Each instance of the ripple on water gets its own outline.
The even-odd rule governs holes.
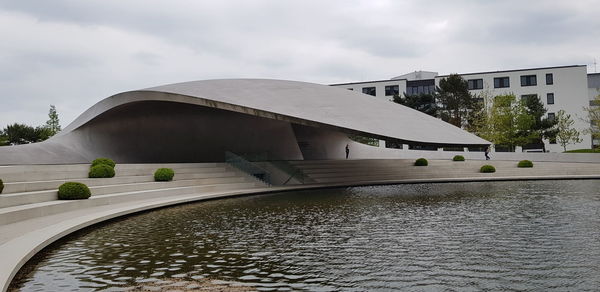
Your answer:
[[[240,291],[309,290],[313,291],[444,290],[478,291],[482,290],[597,291],[600,282],[600,181],[508,182],[382,186],[277,194],[228,199],[168,208],[133,216],[81,231],[53,245],[28,263],[12,285],[26,291],[58,291],[152,289],[160,291],[169,289],[192,290],[207,285],[246,285]]]

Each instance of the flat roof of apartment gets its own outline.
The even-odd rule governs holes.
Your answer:
[[[457,73],[460,75],[471,75],[482,74],[503,73],[523,71],[539,70],[556,69],[564,68],[579,67],[586,67],[586,65],[567,65],[563,66],[540,67],[534,68],[512,69],[508,70],[490,71],[479,72],[463,73]],[[405,79],[388,79],[384,80],[375,80],[371,81],[353,82],[343,83],[329,84],[332,86],[351,85],[369,83],[387,82],[391,82],[401,80],[407,80]],[[435,78],[446,77],[450,75],[450,74],[445,75],[439,75]],[[591,73],[590,75],[596,74],[600,74],[600,73]]]

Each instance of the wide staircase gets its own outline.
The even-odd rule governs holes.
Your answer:
[[[246,174],[224,163],[181,163],[179,164],[120,164],[115,167],[116,176],[112,178],[88,178],[89,164],[71,165],[0,166],[0,178],[4,181],[5,189],[0,195],[0,226],[17,222],[24,220],[92,207],[155,198],[165,198],[173,196],[242,189],[263,188],[265,184]],[[84,183],[90,188],[92,195],[88,200],[65,201],[57,199],[57,188],[66,181],[72,181]],[[176,173],[172,182],[155,182],[153,174],[156,169],[162,167],[172,168]]]
[[[289,163],[303,172],[303,174],[310,178],[316,183],[362,183],[375,182],[435,179],[491,178],[506,177],[577,176],[600,175],[600,164],[584,163],[536,162],[533,168],[517,168],[517,161],[470,161],[456,162],[449,160],[429,160],[429,166],[413,166],[415,159],[366,159],[364,160],[331,160],[309,161],[290,161]],[[492,164],[496,169],[496,173],[479,173],[480,167],[485,164]]]

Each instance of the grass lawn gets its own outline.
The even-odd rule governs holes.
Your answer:
[[[571,150],[563,152],[564,153],[600,153],[600,148],[595,148],[597,149],[581,149]]]

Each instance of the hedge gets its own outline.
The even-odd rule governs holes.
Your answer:
[[[93,159],[91,167],[102,164],[107,165],[113,168],[114,168],[116,164],[115,163],[112,159],[106,158],[98,158],[94,160]]]
[[[533,167],[533,162],[529,160],[521,160],[523,161],[519,161],[518,166],[520,168],[529,168]]]
[[[155,171],[154,176],[155,181],[171,181],[173,178],[175,173],[174,173],[173,169],[169,168],[160,168]]]
[[[0,178],[0,192],[1,194],[4,188],[4,185],[2,180]]]
[[[426,166],[428,165],[428,161],[424,158],[420,158],[416,160],[414,164],[416,166]]]
[[[58,198],[61,200],[69,200],[88,199],[91,195],[89,188],[85,184],[76,182],[66,182],[61,185],[58,190]]]
[[[460,155],[455,155],[452,160],[455,161],[465,161],[465,160],[464,156]]]
[[[490,165],[484,165],[480,168],[480,172],[485,173],[494,173],[496,170],[494,166]]]
[[[111,166],[103,164],[97,164],[99,165],[92,166],[90,169],[89,174],[89,178],[110,178],[115,176],[115,170]]]

